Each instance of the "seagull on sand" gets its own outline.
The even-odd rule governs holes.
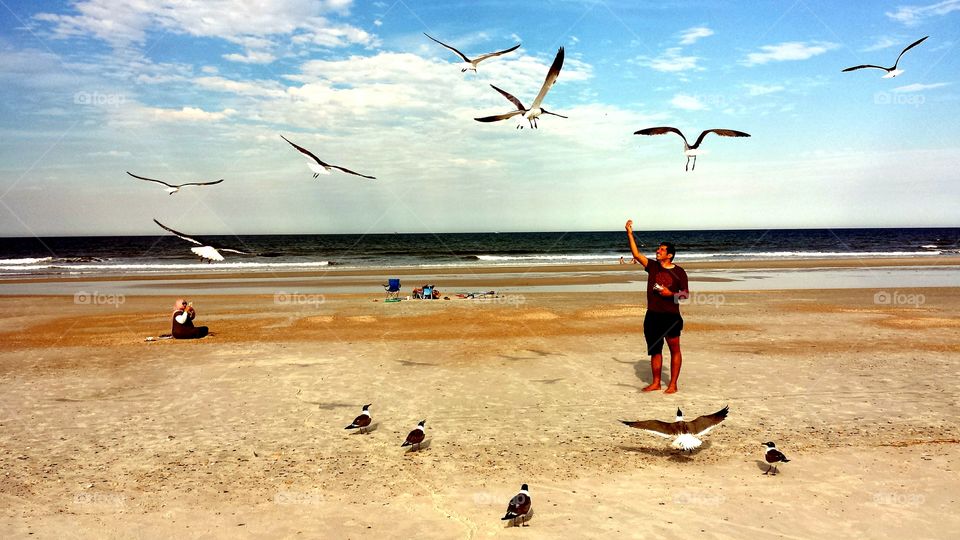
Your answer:
[[[685,170],[695,170],[696,158],[700,153],[699,147],[707,134],[712,133],[725,137],[748,137],[752,136],[744,132],[727,129],[709,129],[702,131],[694,144],[690,145],[686,138],[680,130],[673,127],[664,126],[643,129],[635,132],[634,135],[660,135],[672,132],[677,134],[683,139],[684,145],[684,152],[687,157]],[[691,167],[691,158],[693,158],[693,162]]]
[[[901,51],[901,52],[893,66],[889,68],[875,65],[860,65],[847,68],[842,70],[843,73],[865,68],[874,68],[883,70],[887,72],[882,78],[893,78],[903,73],[903,71],[896,68],[903,54],[912,48],[918,45],[928,38],[930,36],[926,36],[911,44]]]
[[[171,184],[160,180],[148,178],[136,175],[127,171],[126,171],[129,176],[146,181],[158,183],[166,186],[165,190],[171,195],[179,191],[182,187],[194,185],[197,186],[213,185],[218,184],[224,181],[223,179],[209,182],[194,182],[179,184]]]
[[[252,253],[242,251],[203,243],[189,236],[172,229],[164,225],[154,218],[154,221],[157,225],[184,240],[196,244],[201,247],[192,247],[191,251],[203,259],[210,261],[223,261],[224,257],[220,253],[220,251],[247,255],[252,255]]]
[[[436,39],[425,33],[424,35],[433,41],[452,51],[464,60],[464,66],[461,70],[462,73],[471,70],[475,72],[477,71],[477,64],[482,61],[489,58],[502,55],[513,51],[520,47],[520,43],[510,48],[481,55],[472,60],[455,48]]]
[[[354,419],[352,423],[344,428],[347,429],[355,429],[359,428],[359,432],[362,434],[364,432],[364,428],[368,427],[371,423],[371,416],[369,412],[370,403],[362,407],[362,413]]]
[[[568,118],[559,114],[550,112],[541,107],[541,103],[556,80],[562,67],[564,59],[564,48],[560,47],[541,88],[530,108],[526,109],[517,98],[505,91],[491,84],[493,88],[518,108],[508,113],[474,119],[480,122],[493,122],[508,119],[517,115],[522,115],[528,122],[531,128],[537,128],[537,118],[542,114],[554,115],[563,118]],[[522,123],[516,127],[522,129]]]
[[[526,526],[527,521],[532,517],[532,503],[527,484],[522,484],[520,491],[510,500],[505,515],[500,519],[503,521],[512,520],[514,527],[519,525]]]
[[[776,475],[778,473],[777,464],[789,462],[790,460],[781,452],[777,449],[774,442],[763,443],[764,449],[764,456],[766,461],[770,466],[764,474],[765,475],[773,471],[772,475]]]
[[[706,434],[727,417],[729,407],[727,406],[713,414],[701,416],[691,421],[684,421],[682,411],[678,408],[675,422],[666,422],[658,420],[622,421],[625,425],[645,431],[651,434],[666,438],[675,438],[670,446],[685,451],[691,451],[701,446],[702,442],[698,437]]]
[[[324,162],[308,150],[288,140],[282,135],[280,135],[283,139],[304,155],[308,157],[308,166],[314,173],[312,178],[317,178],[320,174],[327,175],[331,174],[331,169],[336,169],[346,173],[369,179],[375,179],[375,177],[361,174],[343,167],[329,164]]]
[[[421,444],[425,438],[424,427],[426,420],[421,420],[418,424],[407,436],[405,442],[400,446],[403,447],[414,445],[416,446],[416,450],[419,450]]]

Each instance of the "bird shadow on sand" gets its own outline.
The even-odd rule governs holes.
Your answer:
[[[424,362],[419,362],[408,360],[398,360],[396,361],[405,367],[422,366],[435,366],[436,364]]]
[[[371,423],[370,425],[363,428],[363,432],[361,433],[359,428],[352,430],[351,435],[366,435],[375,431],[379,428],[380,424],[379,422],[375,423]]]
[[[505,525],[504,528],[520,527],[530,526],[526,525],[534,516],[534,510],[532,507],[525,516],[521,519],[516,519],[504,520]]]
[[[354,403],[328,402],[311,401],[305,400],[300,400],[305,403],[317,405],[320,410],[328,410],[328,411],[340,408],[351,408],[357,405]]]
[[[692,461],[693,457],[697,455],[701,450],[709,448],[710,442],[704,442],[701,447],[691,452],[683,451],[671,448],[655,448],[635,446],[630,446],[620,445],[619,448],[624,451],[628,452],[644,454],[652,457],[665,458],[671,461],[682,463]]]
[[[766,473],[767,471],[772,469],[771,465],[767,463],[767,462],[763,460],[757,459],[755,463],[758,469],[762,472]],[[775,475],[772,472],[768,475]]]
[[[428,449],[431,445],[432,439],[426,439],[417,445],[412,445],[405,448],[405,453],[409,454],[410,453],[415,453],[425,449]]]

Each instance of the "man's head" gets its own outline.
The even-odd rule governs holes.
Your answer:
[[[675,257],[676,249],[673,243],[667,242],[662,242],[659,246],[657,250],[656,256],[658,261],[667,261],[672,262]]]

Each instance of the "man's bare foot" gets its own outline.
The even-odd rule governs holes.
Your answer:
[[[661,388],[661,384],[658,382],[654,383],[652,383],[642,389],[643,392],[647,392],[659,390]]]
[[[669,385],[665,391],[663,392],[666,394],[672,394],[677,392],[677,387],[673,385]]]

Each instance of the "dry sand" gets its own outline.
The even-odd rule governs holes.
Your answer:
[[[199,342],[142,340],[169,331],[168,296],[125,297],[122,304],[80,304],[61,296],[0,296],[0,376],[4,390],[0,402],[0,530],[5,538],[257,537],[270,538],[644,538],[653,537],[758,538],[894,537],[953,538],[960,534],[958,460],[960,396],[960,288],[899,290],[923,300],[910,305],[877,305],[871,289],[723,292],[685,306],[684,365],[677,395],[638,391],[651,380],[641,334],[643,293],[529,293],[484,300],[382,302],[383,294],[304,296],[279,305],[273,295],[193,296],[199,316],[216,334]],[[617,419],[671,418],[678,406],[690,417],[715,411],[727,404],[732,412],[696,453],[680,456],[659,439],[621,425]],[[521,483],[529,483],[535,514],[527,529],[506,528],[499,519]],[[777,477],[762,475],[761,443],[773,439],[792,460]],[[428,442],[419,453],[401,450],[402,438],[424,418]],[[342,429],[369,402],[376,429],[364,435]],[[537,282],[572,278],[560,271]]]

